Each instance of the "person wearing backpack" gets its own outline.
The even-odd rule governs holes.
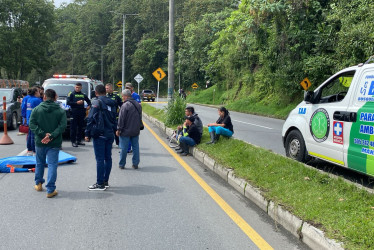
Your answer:
[[[114,131],[116,127],[116,119],[113,114],[112,110],[116,108],[116,103],[110,98],[105,96],[106,92],[104,85],[98,85],[95,89],[95,93],[97,98],[92,101],[92,105],[87,120],[87,126],[85,132],[85,141],[89,142],[92,137],[93,141],[94,151],[96,160],[97,178],[96,183],[87,188],[91,191],[105,191],[109,186],[109,178],[112,167],[112,146],[114,139]]]

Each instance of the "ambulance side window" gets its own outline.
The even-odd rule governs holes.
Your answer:
[[[320,97],[320,99],[319,103],[325,103],[338,102],[342,101],[345,97],[348,91],[354,76],[355,72],[356,71],[348,71],[350,72],[345,72],[337,76],[332,79],[320,89],[318,94]]]

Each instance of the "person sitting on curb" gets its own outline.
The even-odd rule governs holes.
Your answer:
[[[211,123],[207,125],[209,129],[209,132],[211,140],[210,142],[207,142],[207,144],[212,144],[216,143],[219,139],[220,135],[227,136],[225,137],[230,137],[234,134],[233,125],[231,122],[231,119],[229,113],[229,111],[224,107],[222,107],[218,109],[219,119],[215,122],[217,123]]]
[[[203,124],[200,118],[192,106],[187,106],[185,110],[185,116],[191,117],[191,116],[195,118],[194,122],[193,122],[196,126],[198,130],[202,137],[203,131]],[[183,136],[183,129],[186,128],[186,124],[184,123],[183,125],[179,125],[177,129],[177,138],[176,138],[179,143],[179,137]],[[180,146],[179,146],[174,149],[179,150],[180,148]]]
[[[179,137],[180,149],[175,152],[179,153],[183,156],[185,156],[189,155],[189,147],[195,146],[196,145],[200,143],[201,139],[202,136],[197,127],[194,123],[195,119],[193,116],[186,116],[185,119],[185,123],[186,127],[184,128],[183,129],[183,136]]]

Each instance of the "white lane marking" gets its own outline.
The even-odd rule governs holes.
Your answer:
[[[27,149],[25,149],[25,150],[18,154],[17,156],[25,156],[27,152]]]
[[[246,124],[254,126],[261,127],[267,129],[272,130],[273,128],[268,127],[255,124],[251,123],[243,122],[244,121],[233,120],[233,121]]]

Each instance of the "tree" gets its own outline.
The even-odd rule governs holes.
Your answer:
[[[48,69],[50,65],[48,55],[48,48],[51,41],[51,34],[54,28],[54,8],[51,2],[44,0],[2,0],[0,6],[0,68],[5,69],[6,74],[2,77],[13,78],[23,78],[34,69],[41,75]]]

